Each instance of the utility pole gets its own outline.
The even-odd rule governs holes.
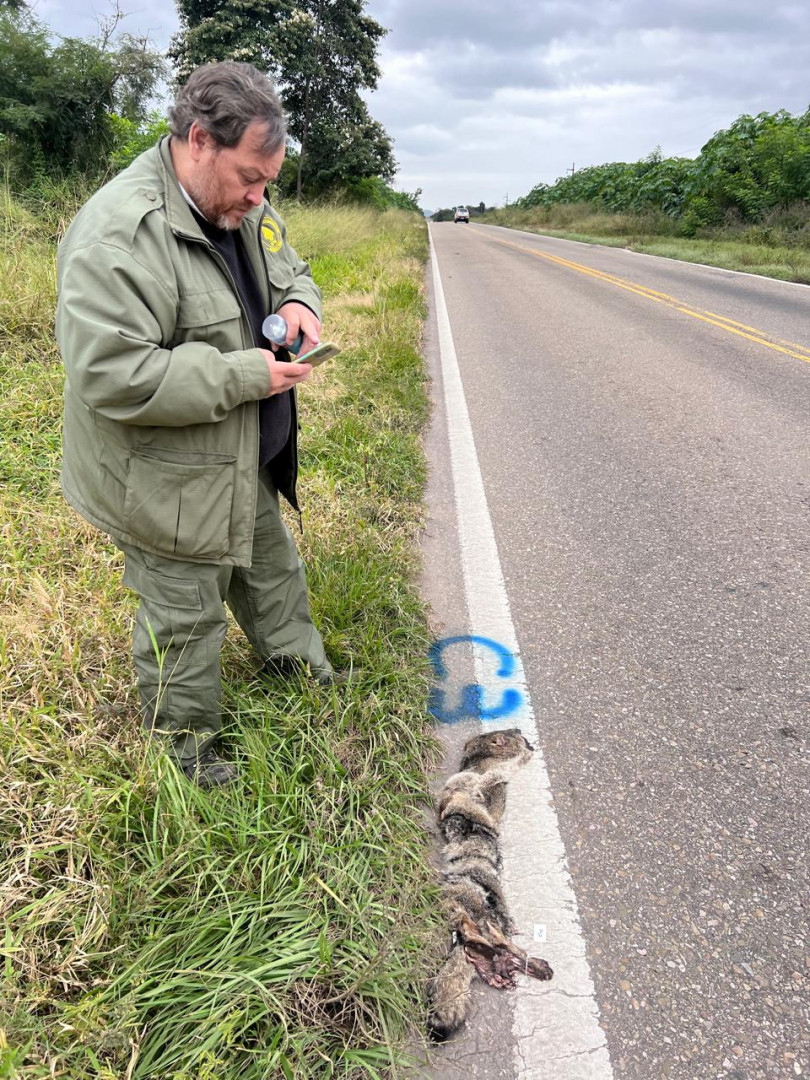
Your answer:
[[[572,167],[571,168],[566,170],[566,172],[571,174],[572,176],[575,174],[576,168],[575,163],[572,163]]]

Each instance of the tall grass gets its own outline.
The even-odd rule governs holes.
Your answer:
[[[428,630],[414,586],[424,470],[419,434],[427,409],[419,347],[424,305],[420,273],[426,252],[425,226],[416,215],[325,208],[315,212],[285,207],[292,242],[309,258],[326,297],[326,336],[344,346],[343,356],[315,372],[301,390],[303,535],[314,612],[335,664],[353,663],[362,673],[347,689],[321,691],[302,680],[267,687],[256,679],[256,660],[234,626],[224,647],[226,747],[242,769],[236,786],[206,795],[188,784],[141,736],[128,646],[134,599],[121,588],[118,551],[68,510],[59,495],[61,365],[53,342],[54,242],[62,221],[58,205],[39,216],[3,193],[0,251],[0,563],[2,574],[0,657],[0,859],[2,994],[0,998],[0,1076],[183,1080],[386,1076],[396,1071],[410,1027],[421,1016],[421,992],[436,944],[433,889],[423,833],[424,773],[436,750],[426,720]]]

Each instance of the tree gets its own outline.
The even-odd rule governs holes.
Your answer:
[[[0,18],[0,130],[9,140],[12,165],[26,178],[38,171],[66,172],[73,168],[83,169],[106,153],[108,133],[106,118],[113,105],[114,72],[108,59],[93,44],[70,38],[52,48],[47,28],[27,12],[3,14]]]
[[[15,175],[25,183],[39,172],[63,174],[76,170],[98,174],[105,170],[114,139],[112,116],[117,109],[135,120],[144,118],[147,102],[162,71],[162,59],[149,49],[145,41],[127,35],[114,42],[109,37],[87,40],[66,37],[54,45],[46,27],[27,11],[7,11],[0,12],[0,133],[6,136],[10,163]]]
[[[119,0],[113,0],[112,10],[106,15],[99,17],[99,35],[96,42],[101,52],[110,57],[114,68],[114,105],[116,113],[135,124],[142,125],[147,119],[148,104],[157,86],[167,75],[167,64],[162,54],[154,50],[147,36],[127,33],[118,34],[118,28],[125,15],[120,6]]]
[[[792,201],[810,198],[810,125],[807,114],[795,117],[783,109],[773,114],[763,112],[754,117],[742,114],[727,129],[716,132],[701,150],[695,175],[695,193],[708,199],[719,215],[730,209],[736,211],[745,220],[756,220],[762,212],[775,206],[787,207]]]
[[[601,210],[641,212],[660,211],[677,220],[680,233],[691,237],[703,228],[723,225],[726,220],[752,223],[765,220],[771,212],[784,213],[795,206],[798,229],[806,219],[802,206],[810,201],[810,110],[796,117],[781,109],[774,114],[741,115],[726,129],[716,132],[703,147],[697,159],[664,158],[659,148],[637,163],[616,162],[579,169],[574,175],[562,177],[553,185],[539,184],[517,202],[521,208],[550,207],[555,204],[587,203]]]
[[[397,171],[391,141],[379,124],[371,118],[360,91],[374,89],[380,74],[376,59],[378,43],[386,30],[363,12],[365,0],[224,0],[178,0],[181,29],[170,49],[180,83],[202,62],[227,59],[246,61],[269,73],[277,82],[289,119],[289,133],[298,145],[296,192],[299,199],[305,186],[313,194],[358,178],[377,176],[387,180]]]
[[[280,48],[279,38],[286,16],[292,7],[291,0],[224,0],[177,0],[180,31],[173,37],[168,54],[174,65],[177,83],[182,86],[194,69],[203,63],[230,59],[250,63],[278,79]]]
[[[290,114],[290,132],[300,145],[297,196],[302,194],[304,165],[309,153],[323,176],[323,165],[328,159],[342,161],[335,169],[335,176],[345,178],[346,172],[357,177],[377,175],[389,180],[396,170],[391,143],[381,126],[371,119],[359,90],[375,88],[380,74],[376,61],[377,44],[385,32],[378,23],[363,14],[364,0],[299,0],[281,22],[278,44],[280,53],[279,76],[285,106]],[[369,154],[363,146],[370,142],[374,150]]]

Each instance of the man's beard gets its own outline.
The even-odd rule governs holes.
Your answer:
[[[214,207],[217,193],[216,188],[216,180],[212,174],[199,181],[187,184],[188,193],[204,217],[219,229],[230,231],[237,230],[241,224],[241,215],[237,221],[233,221],[228,213],[218,214]]]

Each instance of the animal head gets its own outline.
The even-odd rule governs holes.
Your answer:
[[[494,766],[509,763],[518,766],[528,761],[534,749],[517,728],[480,734],[468,740],[464,745],[460,769],[483,773]]]

